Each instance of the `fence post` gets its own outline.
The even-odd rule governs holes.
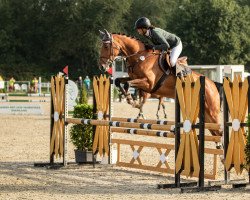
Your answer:
[[[198,186],[200,187],[204,187],[204,152],[205,138],[204,134],[205,134],[205,97],[205,76],[201,76],[200,79],[200,86],[201,84],[200,93],[200,105],[199,122],[199,157],[200,169]]]
[[[42,82],[41,81],[41,77],[39,77],[38,82],[38,93],[41,97],[42,90],[41,89]]]
[[[64,145],[63,158],[63,165],[66,166],[67,166],[68,147],[68,124],[66,120],[68,117],[68,86],[69,88],[68,82],[69,78],[68,75],[65,75],[64,80],[65,78],[64,97],[64,114],[63,118],[64,122],[64,143],[63,147]]]
[[[51,140],[53,132],[54,120],[54,112],[53,97],[51,92],[50,95],[51,93],[50,98],[50,103],[51,101],[50,106],[50,119],[51,117],[50,122],[50,143],[48,144],[51,144]],[[54,151],[50,156],[49,154],[50,160],[50,165],[53,165],[54,163]],[[53,77],[54,79],[54,76]]]
[[[225,92],[223,89],[223,112],[224,128],[224,159],[226,158],[228,145],[229,143],[229,126],[227,124],[229,120],[229,110],[227,101]],[[230,179],[229,176],[230,175],[228,171],[227,173],[225,166],[224,167],[224,179],[225,183],[228,183],[228,179]],[[224,84],[224,79],[223,82]]]
[[[177,157],[180,144],[180,107],[178,95],[176,90],[175,95],[175,164],[176,162]],[[180,172],[176,173],[176,167],[175,170],[175,187],[178,188],[180,187]]]
[[[114,87],[114,83],[113,76],[110,77],[109,95],[109,118],[108,116],[109,121],[110,121],[113,115],[113,108],[114,92],[113,94]],[[111,127],[109,127],[109,132],[108,136],[109,148],[108,164],[113,164],[114,157],[113,152],[114,148],[112,142],[111,144],[113,135],[111,131]]]

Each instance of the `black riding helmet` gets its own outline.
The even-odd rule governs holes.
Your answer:
[[[135,29],[144,28],[148,29],[151,25],[151,23],[149,19],[145,17],[142,17],[138,19],[135,23],[135,28],[134,26]]]

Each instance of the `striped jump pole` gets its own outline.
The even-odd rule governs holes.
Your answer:
[[[144,119],[130,118],[113,117],[111,119],[112,121],[127,122],[145,123],[155,124],[164,125],[175,125],[175,121],[159,120]],[[205,125],[205,129],[214,130],[223,130],[223,125],[219,124],[211,123],[204,123]],[[199,122],[198,124],[193,126],[195,128],[199,128]],[[174,129],[174,126],[173,127]]]
[[[111,127],[111,131],[117,133],[121,133],[135,135],[142,135],[149,136],[160,137],[173,138],[175,137],[173,132],[162,131],[148,130],[141,129],[129,128]]]
[[[112,117],[111,120],[114,121],[129,122],[144,123],[156,124],[165,125],[174,125],[175,123],[174,121],[160,120],[143,119],[131,118],[126,118],[116,117]]]
[[[19,99],[13,100],[15,99],[11,100],[0,100],[0,102],[50,102],[50,100],[33,100]]]
[[[7,94],[7,93],[3,95],[8,96],[17,96],[21,97],[22,96],[37,97],[49,97],[52,95],[50,93],[46,94],[47,93],[42,94],[36,93],[26,93],[22,94],[22,93],[17,94],[13,93],[14,94]],[[0,95],[0,96],[4,96],[2,95]]]
[[[123,122],[115,121],[99,120],[87,119],[69,118],[66,119],[67,123],[80,124],[86,124],[99,126],[103,126],[120,127],[125,127],[143,129],[151,129],[158,130],[173,131],[174,127],[173,125],[162,125],[158,124],[140,123]]]
[[[165,131],[148,130],[142,129],[131,128],[115,127],[111,127],[111,131],[117,133],[122,133],[134,135],[141,135],[157,137],[173,138],[174,140],[175,136],[175,133],[172,131],[169,132]],[[215,136],[205,135],[205,141],[214,142],[221,142],[221,140],[222,136]],[[181,135],[183,135],[182,133]],[[198,138],[199,140],[199,137]]]

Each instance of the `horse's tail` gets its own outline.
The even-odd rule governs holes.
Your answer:
[[[220,107],[221,107],[223,99],[223,84],[218,82],[214,82],[219,93],[220,97]]]

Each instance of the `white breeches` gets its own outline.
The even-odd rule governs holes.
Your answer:
[[[177,46],[173,48],[170,54],[170,63],[172,67],[176,65],[177,60],[182,51],[182,43],[180,40],[180,42]]]

